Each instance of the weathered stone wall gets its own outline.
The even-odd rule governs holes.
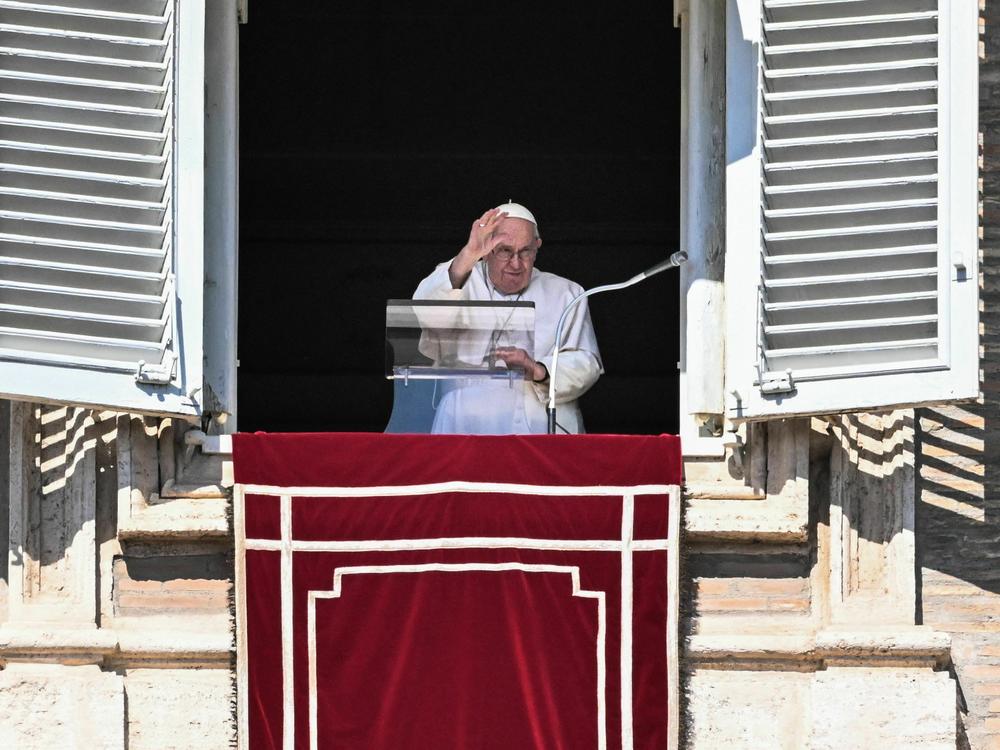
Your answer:
[[[235,739],[231,602],[233,569],[231,536],[226,519],[228,500],[219,462],[186,450],[170,422],[69,407],[45,406],[0,401],[0,444],[5,448],[0,461],[0,519],[6,541],[0,576],[0,742],[0,747],[38,750],[54,748],[159,749],[230,746]]]
[[[920,468],[917,511],[917,544],[920,579],[920,604],[918,613],[924,623],[952,635],[952,656],[959,689],[959,717],[964,746],[975,750],[1000,747],[1000,490],[996,469],[1000,401],[987,390],[984,404],[923,411],[921,415]]]
[[[6,621],[7,612],[8,570],[8,555],[3,540],[6,540],[9,521],[9,463],[7,458],[9,453],[10,403],[0,399],[0,622]]]
[[[981,334],[982,402],[977,404],[921,411],[918,448],[919,469],[916,535],[920,581],[918,615],[926,625],[951,634],[953,667],[959,690],[959,747],[980,750],[1000,748],[1000,465],[1000,219],[1000,1],[986,0],[982,4],[984,41],[979,82],[979,123],[981,136],[982,216],[980,255],[982,267]]]
[[[228,613],[233,574],[232,553],[228,541],[211,541],[199,544],[183,543],[160,544],[145,542],[132,543],[124,547],[122,556],[116,556],[113,565],[113,603],[115,616],[132,617],[151,615],[171,616],[212,615],[224,616]]]
[[[776,550],[773,546],[748,543],[740,544],[736,543],[702,550],[689,558],[687,570],[692,586],[691,612],[697,617],[710,616],[716,618],[727,615],[744,616],[794,616],[808,615],[810,608],[810,586],[811,554],[807,544],[793,544]]]
[[[949,637],[917,624],[914,534],[914,418],[910,411],[779,421],[750,428],[746,455],[726,461],[687,461],[688,505],[699,511],[688,515],[682,629],[685,640],[683,671],[686,746],[690,748],[779,748],[783,750],[880,747],[949,750],[955,748],[955,683],[949,671]],[[704,523],[716,505],[716,524]]]

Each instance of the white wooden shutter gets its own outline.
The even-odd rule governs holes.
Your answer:
[[[0,0],[0,393],[6,397],[87,404],[161,413],[197,414],[202,362],[203,128],[204,3],[200,0],[53,0],[43,3]]]
[[[729,69],[729,147],[727,245],[730,415],[737,419],[794,414],[838,412],[973,398],[978,394],[977,265],[977,3],[967,0],[754,0],[732,4],[740,17],[730,20],[731,64],[744,70]]]

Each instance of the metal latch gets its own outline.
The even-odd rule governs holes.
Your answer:
[[[159,385],[169,384],[174,380],[176,371],[176,354],[171,354],[164,363],[157,365],[150,365],[140,359],[135,374],[136,383]]]
[[[746,451],[746,447],[740,434],[734,431],[732,432],[727,432],[723,439],[723,445],[725,449],[731,451],[734,463],[741,476],[745,475]]]
[[[763,373],[760,378],[760,390],[762,394],[770,394],[791,393],[796,390],[791,369],[788,369],[783,372],[773,372]]]

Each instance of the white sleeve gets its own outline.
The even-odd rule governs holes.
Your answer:
[[[591,388],[603,372],[603,367],[588,307],[587,300],[583,300],[571,311],[564,328],[556,376],[556,404],[564,403],[578,399]],[[536,395],[543,404],[548,402],[549,380],[541,382],[533,384]],[[552,377],[552,352],[550,351],[539,360],[546,368]]]
[[[449,271],[452,261],[450,260],[438,265],[433,272],[421,281],[413,295],[413,299],[432,300],[450,300],[457,301],[469,298],[468,289],[469,285],[468,280],[460,289],[453,289],[449,275]]]
[[[445,336],[453,339],[449,342],[442,340],[441,332],[461,326],[461,310],[454,307],[425,310],[414,308],[414,312],[421,324],[422,330],[417,350],[435,362],[440,362],[449,357],[459,356],[465,352],[456,350],[456,342],[452,333]],[[436,265],[433,272],[422,280],[413,294],[414,300],[445,301],[458,302],[473,299],[473,282],[471,274],[461,289],[452,288],[449,269],[453,260]]]
[[[578,399],[592,387],[603,371],[600,362],[592,352],[580,350],[570,350],[562,349],[560,353],[556,378],[556,403],[561,404]],[[536,382],[532,384],[537,398],[544,404],[548,403],[549,391],[549,379],[540,383]],[[549,372],[551,378],[552,356],[547,356],[540,360]]]

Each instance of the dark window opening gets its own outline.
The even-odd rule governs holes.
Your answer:
[[[587,286],[620,281],[661,260],[678,247],[680,46],[669,3],[653,1],[595,5],[565,2],[492,4],[343,0],[257,4],[240,33],[240,157],[239,424],[241,430],[382,431],[391,411],[392,385],[383,378],[385,299],[409,297],[422,277],[461,248],[473,218],[509,198],[528,206],[538,218],[544,243],[536,265]],[[590,303],[606,373],[580,403],[588,432],[653,433],[677,432],[678,273],[669,271],[627,291],[595,296]]]

